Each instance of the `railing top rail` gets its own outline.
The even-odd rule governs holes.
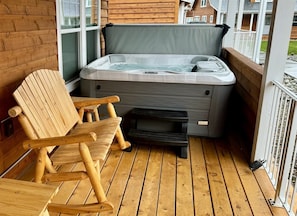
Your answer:
[[[234,33],[256,33],[256,31],[252,31],[243,29],[238,29],[234,31],[236,32]]]
[[[273,79],[272,83],[282,90],[282,91],[292,98],[294,101],[297,101],[297,95],[290,90],[283,84],[278,81],[274,80]]]

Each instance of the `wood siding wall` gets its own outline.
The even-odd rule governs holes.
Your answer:
[[[261,85],[263,71],[263,67],[257,64],[245,56],[241,54],[235,50],[231,48],[224,48],[222,54],[223,58],[234,73],[236,77],[236,82],[232,97],[231,111],[232,115],[232,124],[231,128],[235,128],[239,129],[241,134],[250,145],[249,148],[251,151],[253,140],[257,111]]]
[[[58,69],[56,23],[56,19],[55,0],[20,0],[16,1],[8,0],[2,0],[0,3],[0,69],[0,99],[1,103],[0,110],[0,120],[2,121],[8,117],[7,111],[12,106],[16,104],[12,96],[12,93],[27,74],[37,69],[43,68]],[[14,133],[9,137],[4,136],[3,127],[1,131],[0,152],[0,174],[19,158],[24,152],[22,145],[24,135],[17,122],[13,121]]]
[[[101,22],[100,24],[102,29],[108,22],[108,0],[101,0]],[[101,31],[100,38],[101,52],[101,56],[104,56],[105,54],[105,43],[104,38],[102,33]]]
[[[296,40],[297,38],[297,26],[292,26],[291,35],[291,39],[292,39]]]
[[[178,23],[178,16],[179,0],[130,0],[123,1],[121,0],[109,0],[108,22],[111,23],[118,23],[116,24],[123,23]]]

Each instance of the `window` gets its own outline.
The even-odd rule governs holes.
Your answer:
[[[100,0],[62,0],[57,2],[57,19],[59,60],[59,69],[62,74],[67,86],[70,91],[76,88],[79,80],[79,73],[82,67],[99,57],[100,53],[99,33],[100,27],[99,22]]]
[[[92,0],[86,0],[86,8],[89,7],[93,6],[92,5]]]
[[[213,15],[210,15],[209,20],[210,23],[213,23]]]
[[[272,15],[270,14],[266,14],[265,19],[265,25],[268,25],[269,26],[271,22]]]
[[[201,21],[206,23],[207,21],[207,16],[205,15],[203,15]]]
[[[186,17],[186,22],[189,24],[193,22],[193,17]]]
[[[201,0],[200,5],[200,7],[206,7],[207,5],[207,0]]]
[[[200,16],[195,16],[194,18],[194,22],[200,22]]]

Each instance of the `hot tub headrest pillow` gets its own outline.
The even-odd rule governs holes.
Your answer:
[[[208,25],[204,24],[200,25],[183,25],[171,24],[161,25],[149,24],[145,25],[127,24],[128,25],[120,24],[108,24],[103,30],[105,41],[105,48],[106,54],[183,54],[206,55],[212,55],[219,56],[222,48],[222,40],[229,27],[225,25]]]

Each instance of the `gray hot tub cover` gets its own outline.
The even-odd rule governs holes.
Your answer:
[[[229,27],[225,25],[208,25],[204,24],[200,25],[188,25],[166,24],[108,24],[103,30],[105,41],[105,46],[106,54],[187,54],[220,56],[222,45],[222,40]]]

